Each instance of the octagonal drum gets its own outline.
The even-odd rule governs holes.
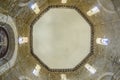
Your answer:
[[[36,55],[38,59],[44,63],[45,65],[51,69],[71,69],[75,67],[83,61],[89,54],[91,49],[90,50],[91,44],[91,28],[87,21],[83,18],[83,16],[76,11],[77,10],[66,8],[51,8],[34,23],[32,27],[32,48],[34,55]]]

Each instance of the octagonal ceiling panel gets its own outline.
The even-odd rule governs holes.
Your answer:
[[[33,50],[32,48],[34,55],[35,55],[48,67],[51,69],[66,69],[73,68],[83,61],[89,54],[90,53],[91,39],[91,28],[87,21],[75,10],[74,9],[60,8],[52,8],[46,12],[43,16],[39,18],[33,26],[32,34],[33,38],[32,40]]]

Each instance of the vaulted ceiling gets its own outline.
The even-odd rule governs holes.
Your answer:
[[[18,44],[17,57],[14,66],[0,75],[0,80],[66,80],[66,79],[62,79],[61,74],[65,74],[67,79],[71,80],[119,80],[120,73],[119,69],[120,63],[120,53],[119,55],[120,49],[119,50],[120,46],[119,40],[120,42],[120,35],[119,37],[120,31],[120,24],[119,7],[118,3],[120,3],[120,1],[118,0],[69,0],[65,3],[61,3],[61,0],[0,0],[0,13],[11,17],[13,20],[15,24],[17,30],[16,31],[18,35],[17,38],[22,37],[26,37],[28,38],[28,42],[23,44]],[[55,7],[56,8],[60,8],[58,7],[65,8],[76,8],[81,11],[80,12],[91,25],[93,28],[93,37],[92,44],[93,49],[92,52],[95,55],[91,55],[88,60],[85,60],[83,64],[79,66],[77,66],[77,69],[72,71],[66,71],[62,70],[62,71],[57,70],[59,71],[50,70],[44,65],[32,54],[31,49],[31,33],[30,35],[31,29],[31,25],[37,20],[45,13],[46,13],[48,7],[51,8]],[[30,6],[30,2],[37,3],[38,6],[40,10],[41,11],[37,14],[32,10]],[[109,41],[108,45],[99,44],[96,40],[99,38],[102,39],[108,39]],[[37,64],[41,67],[39,74],[39,75],[36,76],[33,72]],[[89,14],[88,11],[93,10],[94,13],[94,8],[95,8],[96,13],[92,15]],[[0,17],[0,20],[4,19]],[[8,66],[9,68],[9,64],[8,62]],[[86,67],[86,66],[86,65],[90,67]],[[95,72],[91,72],[95,70]],[[14,45],[13,43],[11,46]]]

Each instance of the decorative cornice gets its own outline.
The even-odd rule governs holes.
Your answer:
[[[75,6],[65,5],[50,5],[40,13],[34,20],[31,24],[30,29],[30,49],[33,56],[39,61],[42,66],[43,64],[43,68],[44,66],[48,71],[55,72],[68,72],[77,70],[79,67],[83,65],[88,61],[90,56],[94,54],[94,48],[93,50],[94,46],[94,29],[92,24],[88,19],[80,10],[80,9]],[[50,9],[52,8],[66,8],[75,9],[78,13],[82,15],[84,19],[88,22],[91,28],[91,45],[90,54],[81,62],[77,65],[76,66],[76,67],[68,69],[52,69],[47,66],[44,62],[41,61],[43,60],[41,60],[34,54],[33,49],[33,34],[32,36],[33,30],[33,26],[39,18],[43,15],[45,14],[43,13],[45,13]]]

